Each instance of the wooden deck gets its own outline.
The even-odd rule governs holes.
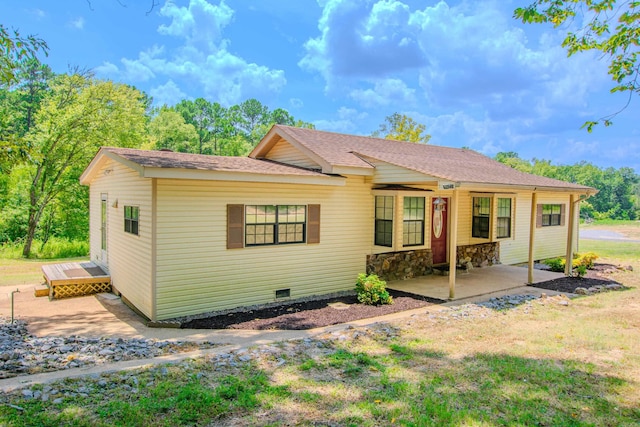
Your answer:
[[[43,265],[42,270],[44,278],[49,289],[49,298],[53,299],[71,297],[111,291],[111,278],[98,266],[92,262],[74,262],[68,263]]]

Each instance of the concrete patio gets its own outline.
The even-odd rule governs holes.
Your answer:
[[[522,267],[507,265],[496,265],[488,267],[473,269],[467,272],[458,271],[456,275],[455,296],[454,301],[462,300],[521,287],[526,285],[528,271],[526,267]],[[392,289],[443,300],[449,300],[449,277],[440,275],[430,275],[411,279],[388,282],[387,287]],[[542,270],[534,270],[534,284],[563,277],[563,273],[558,273]]]

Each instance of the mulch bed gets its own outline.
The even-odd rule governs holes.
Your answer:
[[[389,305],[371,306],[359,303],[355,295],[281,305],[268,308],[237,312],[200,319],[195,319],[181,324],[181,328],[196,329],[243,329],[266,330],[274,329],[289,330],[303,330],[343,323],[424,307],[435,304],[442,304],[442,300],[426,297],[388,289],[389,293],[393,298],[393,304]]]
[[[610,264],[595,264],[593,269],[588,270],[585,276],[581,278],[577,277],[562,277],[549,281],[537,283],[533,285],[528,285],[538,288],[560,292],[569,293],[575,293],[575,289],[580,287],[587,288],[598,285],[604,286],[610,284],[618,284],[615,280],[606,277],[607,272],[617,269],[617,266]]]
[[[247,311],[241,311],[183,322],[180,328],[191,329],[204,329],[303,330],[338,324],[395,313],[442,303],[446,301],[388,289],[394,301],[391,305],[370,306],[359,303],[355,295],[288,304]],[[596,264],[593,270],[589,270],[584,278],[564,277],[535,284],[535,287],[555,291],[573,293],[577,287],[588,288],[592,286],[611,284],[616,282],[603,276],[605,272],[616,269],[616,266],[608,264]]]

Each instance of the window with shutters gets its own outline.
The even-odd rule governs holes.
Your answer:
[[[543,204],[542,207],[542,227],[551,226],[561,226],[562,210],[562,205],[558,204]]]
[[[250,246],[301,243],[305,243],[307,218],[307,207],[304,205],[245,205],[245,245]]]

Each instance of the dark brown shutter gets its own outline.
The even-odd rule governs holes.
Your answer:
[[[229,204],[227,207],[227,249],[235,249],[244,247],[244,205]]]
[[[565,210],[566,206],[565,204],[561,204],[560,207],[560,225],[563,226],[565,225]]]
[[[320,243],[320,207],[319,203],[314,205],[308,205],[307,233],[307,243],[311,244],[315,244]]]
[[[541,204],[537,204],[536,219],[536,227],[538,228],[542,227],[543,207],[543,205]]]

